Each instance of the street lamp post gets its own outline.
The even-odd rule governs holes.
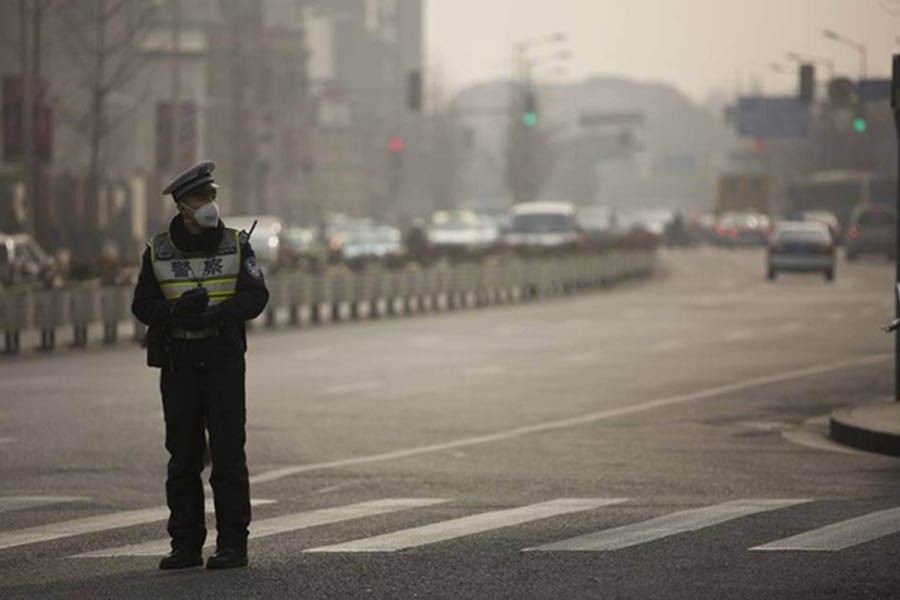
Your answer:
[[[823,30],[823,34],[826,38],[846,45],[856,50],[860,55],[860,77],[861,79],[866,77],[867,67],[867,48],[865,44],[846,37],[830,29]]]

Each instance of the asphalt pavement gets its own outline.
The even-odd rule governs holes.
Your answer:
[[[0,478],[0,597],[5,598],[858,598],[899,597],[900,463],[896,458],[852,449],[828,437],[833,412],[870,403],[886,405],[893,388],[893,340],[878,329],[893,316],[893,264],[875,259],[840,265],[834,284],[816,276],[785,276],[767,283],[762,251],[703,248],[663,252],[655,277],[586,295],[445,314],[253,333],[248,360],[248,448],[255,505],[248,568],[229,572],[160,573],[155,566],[165,547],[164,448],[157,373],[144,367],[141,350],[125,345],[46,357],[29,355],[0,361]]]

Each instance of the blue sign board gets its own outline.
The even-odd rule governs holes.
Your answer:
[[[891,79],[863,79],[858,81],[857,89],[860,100],[867,102],[890,101],[891,97]]]
[[[737,116],[738,132],[740,136],[757,139],[803,137],[807,135],[811,120],[810,105],[795,97],[773,97],[751,96],[739,98]]]

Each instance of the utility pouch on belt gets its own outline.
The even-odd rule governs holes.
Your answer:
[[[150,327],[147,332],[147,365],[151,367],[161,368],[169,365],[171,348],[164,327]]]

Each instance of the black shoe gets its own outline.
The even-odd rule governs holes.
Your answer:
[[[177,549],[172,551],[166,556],[162,558],[159,564],[159,569],[164,570],[184,569],[203,565],[203,560],[200,552],[181,549]]]
[[[246,551],[232,548],[225,548],[223,549],[217,549],[216,553],[208,558],[206,565],[206,569],[227,569],[248,566],[248,559]]]

